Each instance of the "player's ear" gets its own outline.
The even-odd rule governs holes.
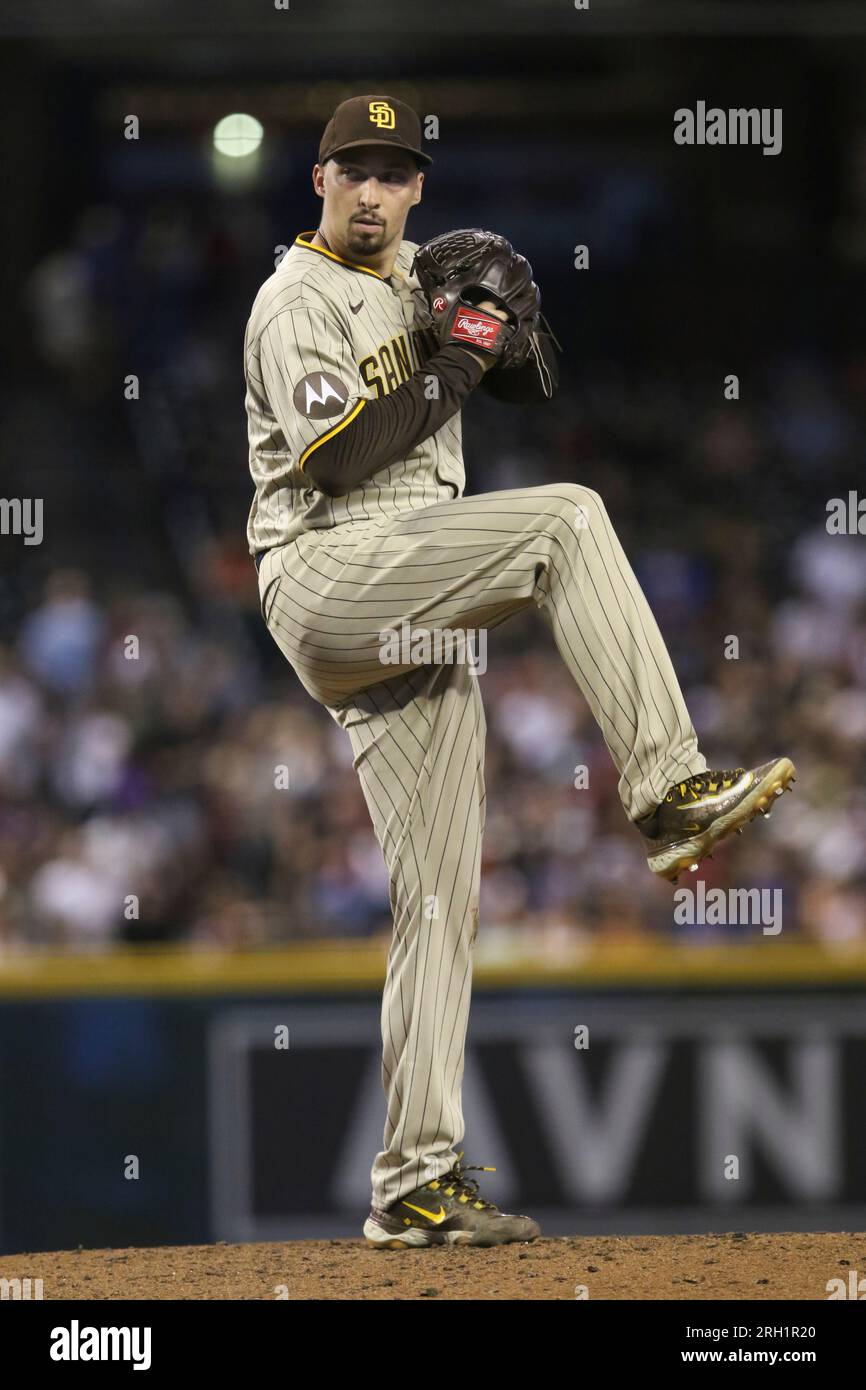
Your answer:
[[[319,197],[324,198],[325,194],[325,171],[324,166],[317,163],[314,167],[312,173],[312,180],[315,192]]]
[[[422,193],[422,187],[425,175],[420,169],[417,176],[415,194],[413,198],[412,205],[416,205],[421,201]]]

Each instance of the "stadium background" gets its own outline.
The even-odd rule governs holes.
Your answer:
[[[249,503],[241,350],[247,311],[279,248],[318,220],[309,177],[319,133],[335,102],[358,91],[388,91],[441,121],[423,201],[406,229],[414,241],[456,225],[502,230],[531,260],[564,355],[557,401],[537,411],[472,399],[463,413],[468,492],[572,479],[602,493],[667,639],[704,747],[718,767],[789,753],[800,768],[794,798],[701,870],[707,886],[782,889],[784,931],[674,923],[671,889],[648,876],[640,841],[623,820],[607,750],[543,627],[527,615],[491,633],[486,674],[488,817],[466,1085],[466,1161],[498,1165],[497,1196],[532,1206],[550,1230],[863,1229],[863,988],[866,977],[866,541],[826,533],[826,503],[863,484],[866,365],[862,334],[866,259],[866,21],[856,5],[616,3],[581,11],[550,3],[420,7],[293,4],[287,12],[142,0],[133,10],[86,0],[70,15],[13,1],[4,5],[0,62],[6,111],[0,260],[5,326],[0,421],[3,497],[44,498],[45,540],[0,539],[0,1250],[356,1233],[384,1115],[378,1084],[378,998],[390,928],[386,876],[343,736],[301,688],[262,625],[244,531]],[[695,104],[783,108],[783,152],[674,146],[673,110]],[[256,114],[266,131],[260,156],[241,174],[213,156],[213,125],[232,110]],[[744,1156],[740,1183],[720,1182],[720,1153]],[[579,1024],[592,1027],[588,1054],[572,1045]],[[289,766],[290,790],[274,790],[274,765]],[[739,375],[740,400],[723,399],[726,374]],[[589,270],[573,268],[575,245],[589,246]],[[292,1034],[285,1055],[272,1048],[278,1025]],[[141,1177],[124,1177],[125,1155],[140,1156]],[[140,139],[123,139],[128,115],[139,117]],[[139,660],[124,659],[127,635],[139,637]]]

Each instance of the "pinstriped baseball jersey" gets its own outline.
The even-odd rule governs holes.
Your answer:
[[[244,350],[250,470],[256,488],[246,528],[250,554],[291,541],[304,531],[330,528],[345,522],[375,520],[461,495],[465,486],[459,411],[404,458],[370,476],[342,497],[330,498],[316,489],[304,472],[306,462],[323,441],[351,423],[367,401],[391,393],[420,367],[436,347],[427,306],[410,268],[418,244],[403,240],[390,278],[347,261],[325,248],[309,244],[314,232],[301,233],[256,296],[247,325]]]

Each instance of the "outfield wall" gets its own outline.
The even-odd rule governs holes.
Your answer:
[[[88,957],[10,956],[0,962],[0,1253],[73,1247],[173,1244],[357,1234],[369,1200],[369,1168],[381,1141],[385,1107],[379,1079],[379,996],[386,957],[381,945],[352,942],[245,953],[140,952]],[[546,1233],[779,1229],[866,1230],[866,951],[825,951],[773,941],[738,947],[628,946],[597,948],[551,961],[477,958],[463,1089],[466,1163],[496,1165],[483,1187],[501,1204],[538,1215]]]

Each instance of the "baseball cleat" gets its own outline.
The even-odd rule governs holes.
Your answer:
[[[540,1226],[528,1216],[504,1214],[493,1204],[479,1198],[477,1181],[464,1176],[471,1168],[493,1172],[495,1168],[462,1165],[457,1161],[448,1173],[422,1186],[393,1203],[386,1211],[373,1210],[363,1226],[363,1234],[370,1245],[380,1249],[403,1249],[445,1245],[493,1246],[512,1242],[533,1240],[540,1235]]]
[[[760,814],[768,819],[777,797],[791,789],[796,770],[790,759],[782,757],[749,770],[738,768],[731,771],[707,771],[673,785],[654,813],[637,822],[639,830],[651,841],[647,861],[652,872],[675,883],[680,873],[687,869],[693,872],[718,842],[735,832],[742,834],[744,826]]]

